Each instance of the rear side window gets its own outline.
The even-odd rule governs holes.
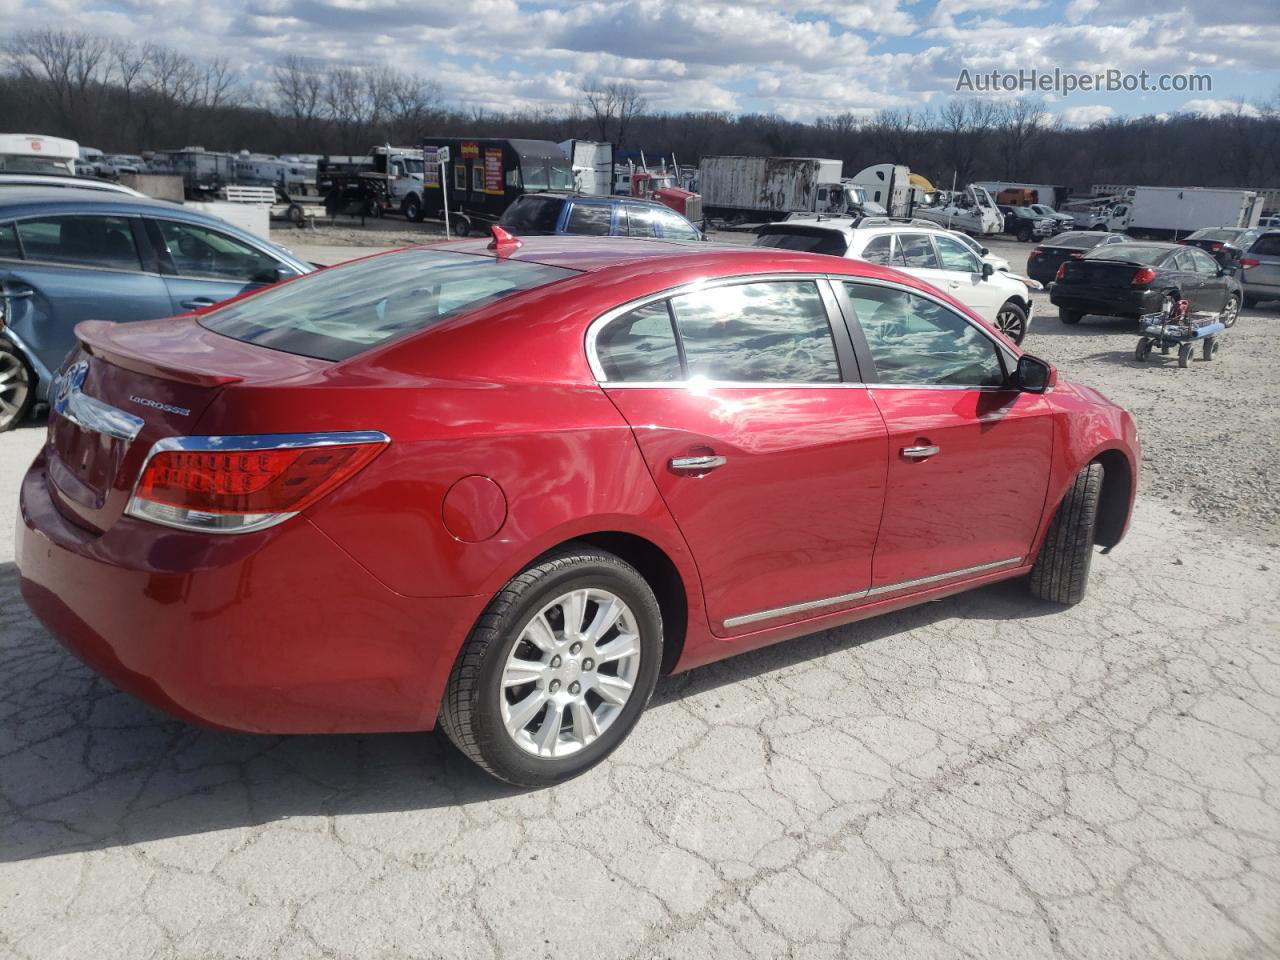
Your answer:
[[[700,236],[695,228],[684,219],[674,212],[663,210],[655,210],[654,213],[664,238],[680,240],[699,240]]]
[[[499,220],[499,225],[517,235],[551,234],[556,231],[564,201],[558,197],[544,197],[528,196],[518,200],[507,209]]]
[[[282,351],[336,361],[346,359],[406,333],[424,330],[459,312],[574,275],[575,271],[517,260],[413,249],[319,271],[219,309],[201,318],[199,323],[216,333]]]
[[[685,355],[688,376],[721,381],[827,383],[839,382],[840,374],[826,310],[816,284],[811,281],[776,281],[719,286],[673,298],[671,304]]]
[[[1258,239],[1252,247],[1249,252],[1265,256],[1276,256],[1280,255],[1280,234],[1273,233],[1262,236]]]
[[[863,249],[862,258],[871,263],[882,265],[890,265],[892,256],[892,235],[882,235],[872,238]]]
[[[801,252],[826,254],[843,257],[847,249],[847,242],[841,233],[828,230],[806,230],[793,229],[761,233],[753,245]]]
[[[634,237],[657,237],[656,222],[651,208],[637,204],[625,204],[623,208],[626,212],[628,224],[628,235]]]
[[[676,339],[667,300],[640,307],[620,317],[605,328],[596,340],[597,355],[607,380],[617,382],[661,382],[682,380],[683,374]]]
[[[32,260],[138,271],[141,267],[130,220],[123,217],[84,215],[72,215],[18,221],[17,227],[27,258]]]
[[[930,238],[926,235],[904,234],[898,237],[899,252],[902,259],[901,265],[910,268],[938,269],[939,265]]]
[[[607,236],[611,234],[612,208],[609,204],[573,202],[566,227],[567,233],[582,235]]]
[[[0,224],[0,258],[20,259],[20,251],[14,226],[10,224]]]

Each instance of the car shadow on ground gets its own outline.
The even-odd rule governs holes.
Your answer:
[[[201,728],[167,717],[99,678],[61,647],[28,613],[19,594],[15,564],[0,564],[0,838],[0,863],[250,827],[288,819],[406,812],[510,800],[532,793],[493,780],[458,753],[442,734],[275,736],[241,734]],[[1031,599],[1023,581],[1011,581],[775,645],[660,681],[651,705],[656,708],[690,697],[874,642],[891,642],[895,634],[950,618],[1019,619],[1055,612],[1058,608]]]

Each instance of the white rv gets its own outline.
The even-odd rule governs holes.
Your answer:
[[[76,175],[75,164],[80,157],[79,145],[73,140],[29,134],[0,134],[0,171],[7,172],[64,175]]]

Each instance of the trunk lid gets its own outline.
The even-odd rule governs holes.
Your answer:
[[[79,324],[75,332],[80,343],[50,392],[50,417],[45,453],[51,493],[60,511],[70,520],[95,533],[105,533],[123,514],[146,455],[156,441],[171,436],[192,435],[195,424],[226,386],[248,380],[263,381],[309,373],[332,364],[252,346],[208,331],[190,318],[121,324],[93,321]]]
[[[1063,274],[1064,280],[1069,283],[1101,288],[1116,287],[1126,287],[1130,285],[1134,275],[1144,265],[1117,261],[1100,259],[1092,260],[1087,258],[1078,261],[1068,260]]]

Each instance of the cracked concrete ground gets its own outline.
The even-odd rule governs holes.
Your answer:
[[[43,439],[38,424],[0,437],[0,744],[0,956],[20,958],[346,958],[598,956],[604,958],[1230,958],[1280,955],[1280,557],[1274,525],[1198,519],[1150,482],[1162,455],[1158,445],[1129,539],[1095,563],[1089,598],[1068,612],[1035,603],[1015,581],[798,640],[665,680],[634,734],[612,758],[581,779],[553,789],[522,793],[489,780],[436,735],[267,737],[210,732],[170,720],[111,688],[66,654],[28,614],[17,593],[10,526],[19,475]],[[1218,390],[1210,372],[1153,369],[1122,391],[1159,389]],[[1049,330],[1035,349],[1087,380],[1092,369]],[[1262,346],[1271,314],[1249,314],[1239,339]],[[1132,338],[1101,329],[1087,349],[1132,348]]]

